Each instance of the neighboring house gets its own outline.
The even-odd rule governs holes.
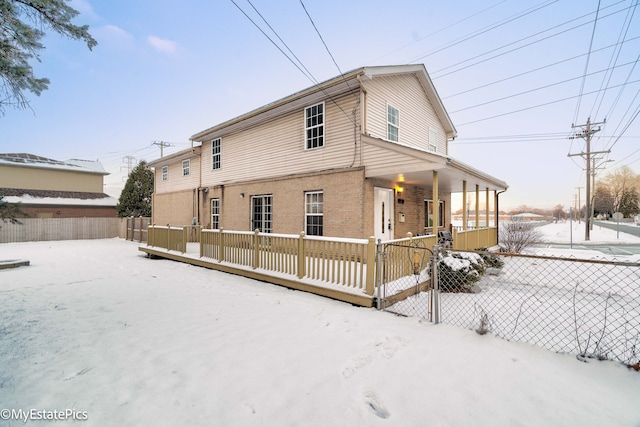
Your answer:
[[[533,213],[519,213],[521,214],[516,214],[511,216],[512,221],[513,220],[526,221],[544,221],[548,218],[545,216]]]
[[[108,174],[98,161],[75,160],[60,161],[25,153],[12,153],[8,154],[0,154],[0,193],[7,202],[16,203],[20,202],[22,211],[33,218],[117,217],[116,205],[118,201],[103,192],[103,178]]]
[[[473,191],[479,196],[479,191],[497,209],[498,194],[508,188],[506,183],[448,156],[448,143],[456,137],[456,131],[423,65],[408,65],[359,68],[200,132],[191,137],[193,147],[149,163],[155,170],[155,186],[152,210],[153,222],[160,225],[187,225],[194,221],[207,227],[241,231],[258,229],[266,232],[363,238],[371,236],[385,240],[419,234],[437,234],[438,230],[450,229],[451,193]]]

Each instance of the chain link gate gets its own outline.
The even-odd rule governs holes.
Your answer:
[[[439,322],[439,311],[437,293],[437,255],[439,251],[439,246],[429,249],[422,240],[418,240],[405,243],[382,243],[379,239],[377,254],[377,277],[376,290],[377,308],[405,316],[412,316],[435,322]]]

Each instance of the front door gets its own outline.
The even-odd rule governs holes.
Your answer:
[[[394,228],[393,213],[394,190],[384,188],[374,187],[374,234],[375,238],[384,241],[393,239],[393,226]]]

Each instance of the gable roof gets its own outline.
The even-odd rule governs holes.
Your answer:
[[[110,175],[104,169],[102,165],[99,161],[84,160],[74,159],[65,161],[61,161],[27,153],[0,153],[0,165],[26,167],[44,169],[64,170],[103,175]]]
[[[443,126],[448,137],[457,137],[457,132],[423,64],[407,65],[361,67],[278,100],[242,115],[204,130],[192,136],[190,141],[203,142],[227,134],[249,128],[292,111],[296,111],[306,106],[327,98],[359,90],[363,80],[372,79],[379,76],[388,76],[412,74],[417,77],[426,95],[434,107],[435,111]]]

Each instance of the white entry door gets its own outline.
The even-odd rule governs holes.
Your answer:
[[[384,188],[374,187],[374,234],[375,238],[384,241],[393,239],[393,226],[394,228],[393,214],[394,190]]]

